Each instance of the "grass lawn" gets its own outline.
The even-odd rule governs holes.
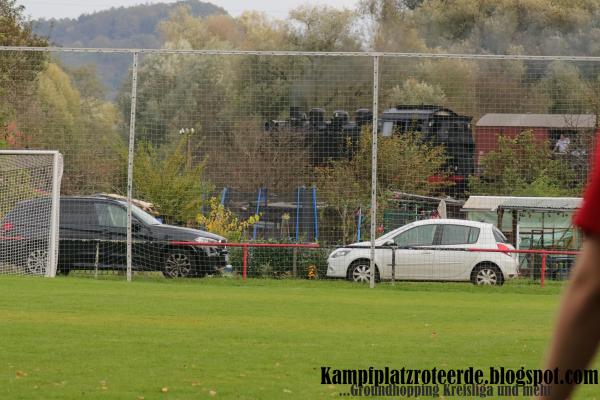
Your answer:
[[[0,399],[199,399],[203,398],[292,399],[338,398],[349,387],[320,385],[320,367],[347,368],[381,367],[402,368],[455,368],[500,366],[538,368],[550,335],[561,286],[552,282],[544,289],[526,282],[508,284],[503,287],[475,287],[469,284],[419,283],[384,284],[374,290],[345,282],[319,281],[210,279],[171,281],[156,279],[140,279],[130,284],[120,280],[97,280],[75,277],[47,279],[4,276],[0,280]],[[594,387],[583,387],[578,398],[592,398],[599,391]]]

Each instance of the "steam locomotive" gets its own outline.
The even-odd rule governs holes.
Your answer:
[[[291,107],[289,120],[272,120],[265,123],[265,130],[269,132],[276,132],[286,129],[303,133],[305,137],[306,145],[310,150],[311,161],[313,165],[324,165],[329,161],[352,157],[357,148],[361,131],[364,126],[372,123],[372,112],[367,109],[356,109],[354,122],[351,120],[348,112],[344,110],[338,110],[334,111],[331,119],[326,119],[325,109],[319,108],[311,108],[307,114],[302,112],[298,107]]]
[[[469,175],[474,173],[474,159],[475,145],[472,132],[472,117],[459,115],[450,109],[435,105],[399,105],[383,111],[378,120],[378,132],[384,137],[411,132],[420,132],[424,140],[437,146],[444,146],[447,158],[447,167],[451,174],[449,179],[456,184],[455,190],[459,193],[464,193]],[[371,110],[362,108],[355,111],[353,121],[346,110],[335,110],[328,121],[325,116],[325,110],[321,108],[313,108],[306,114],[298,107],[291,107],[288,120],[272,120],[265,123],[265,131],[275,132],[285,129],[290,129],[304,134],[309,147],[313,165],[322,165],[330,161],[352,156],[356,151],[359,143],[360,133],[364,126],[372,124],[373,118]],[[441,179],[434,176],[430,180]]]

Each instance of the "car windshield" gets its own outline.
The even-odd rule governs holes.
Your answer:
[[[144,223],[148,225],[160,225],[163,223],[151,215],[135,205],[132,204],[132,214],[138,219]]]
[[[163,223],[157,219],[150,214],[133,204],[132,205],[132,215],[143,223],[147,225],[160,225]],[[126,207],[127,207],[127,203],[126,202],[122,202],[120,203]]]
[[[387,240],[392,239],[401,232],[404,232],[408,230],[414,226],[414,222],[407,224],[386,233],[377,239],[378,242],[384,242]]]

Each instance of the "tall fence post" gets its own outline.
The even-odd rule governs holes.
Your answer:
[[[132,282],[132,199],[133,171],[134,159],[135,137],[136,106],[137,86],[138,52],[134,52],[133,55],[132,76],[131,99],[130,122],[129,137],[128,160],[127,191],[127,281]]]
[[[373,117],[372,128],[372,167],[371,172],[372,176],[371,183],[371,214],[370,239],[371,243],[370,254],[370,288],[375,288],[375,282],[376,269],[375,260],[375,247],[377,216],[377,148],[378,126],[378,107],[379,85],[379,55],[375,55],[373,59],[373,98],[372,113]]]

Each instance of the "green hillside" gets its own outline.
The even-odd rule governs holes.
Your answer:
[[[187,0],[168,4],[163,3],[114,8],[90,14],[85,14],[75,19],[43,19],[34,21],[34,33],[49,37],[50,42],[57,45],[67,47],[112,47],[125,48],[134,47],[157,48],[161,46],[162,41],[158,32],[158,23],[167,18],[174,9],[183,5],[187,7],[190,15],[203,17],[204,16],[227,13],[224,9],[209,3],[196,0]]]
[[[169,18],[170,13],[179,7],[186,6],[190,15],[197,17],[202,17],[219,14],[227,14],[224,9],[209,3],[196,0],[186,0],[168,4],[163,3],[114,8],[90,14],[85,14],[75,19],[66,18],[62,19],[44,19],[33,21],[33,32],[44,37],[48,37],[50,44],[61,47],[135,48],[162,48],[163,42],[158,29],[160,22]],[[122,84],[130,63],[130,57],[110,55],[64,55],[60,60],[68,66],[76,67],[86,64],[94,64],[99,75],[106,88],[106,92],[109,97],[113,97]]]

